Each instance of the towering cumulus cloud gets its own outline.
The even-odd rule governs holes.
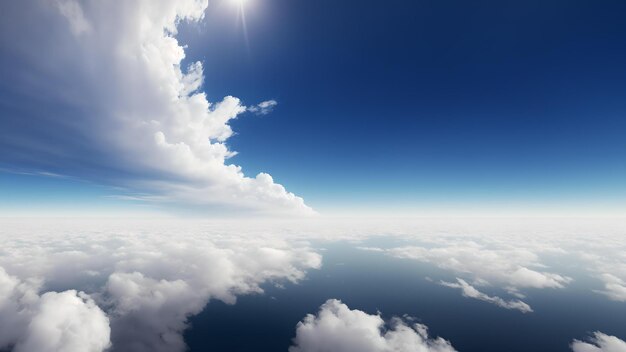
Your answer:
[[[395,318],[390,322],[391,328],[385,330],[385,323],[379,315],[371,315],[358,310],[352,310],[340,301],[332,298],[322,305],[317,316],[309,315],[298,324],[294,343],[289,352],[321,352],[325,351],[342,352],[410,352],[454,352],[455,350],[448,341],[441,338],[429,338],[426,325],[415,324],[412,328],[399,318]]]
[[[199,61],[184,65],[185,49],[175,38],[180,22],[202,21],[207,0],[134,0],[121,2],[98,0],[26,0],[1,3],[0,40],[2,81],[0,91],[6,99],[0,102],[3,117],[0,121],[0,163],[64,174],[119,187],[128,194],[144,200],[265,213],[288,213],[305,214],[311,212],[300,197],[288,192],[267,174],[261,173],[253,178],[244,176],[241,168],[226,161],[236,153],[227,148],[226,141],[233,133],[228,122],[247,110],[237,98],[229,96],[217,103],[210,103],[200,89],[203,84],[203,67]],[[267,113],[275,103],[266,102],[249,110]]]

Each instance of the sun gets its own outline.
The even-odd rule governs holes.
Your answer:
[[[244,7],[243,6],[249,1],[247,0],[230,0],[231,2],[232,3],[238,6]]]

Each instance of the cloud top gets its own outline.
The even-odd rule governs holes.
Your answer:
[[[118,225],[93,224],[98,230],[90,230],[82,225],[54,223],[44,230],[38,230],[29,225],[11,226],[6,222],[0,232],[2,247],[0,251],[0,349],[14,347],[16,352],[45,351],[102,351],[112,344],[111,351],[158,352],[184,351],[186,347],[182,334],[188,326],[188,318],[202,311],[210,300],[219,300],[233,305],[239,295],[263,293],[262,284],[297,282],[305,277],[307,270],[321,267],[321,256],[309,248],[305,242],[288,242],[275,235],[255,236],[243,232],[230,233],[223,229],[210,231],[186,228],[184,224],[143,224],[137,227],[126,223]]]
[[[626,342],[614,336],[612,336],[599,332],[594,332],[592,337],[586,342],[578,340],[574,340],[571,345],[572,350],[575,352],[622,352],[626,351]]]
[[[533,312],[532,308],[526,303],[517,299],[508,301],[496,296],[490,296],[485,293],[480,291],[462,279],[457,278],[457,282],[452,282],[440,281],[441,285],[448,287],[460,289],[463,296],[480,300],[497,305],[498,306],[507,309],[514,309],[524,313]]]
[[[0,349],[12,347],[15,352],[28,352],[32,351],[51,352],[57,351],[78,352],[98,352],[103,351],[110,346],[110,335],[111,331],[108,318],[89,295],[75,290],[70,290],[62,292],[47,292],[40,296],[38,292],[40,287],[38,280],[29,280],[23,281],[16,277],[9,274],[0,266]]]
[[[343,352],[436,352],[451,352],[456,351],[449,342],[441,338],[429,338],[426,325],[418,324],[408,325],[401,319],[395,318],[387,324],[379,315],[371,315],[359,310],[352,310],[340,301],[335,299],[330,299],[321,306],[317,315],[307,315],[297,326],[293,345],[288,352],[320,352],[324,351]]]

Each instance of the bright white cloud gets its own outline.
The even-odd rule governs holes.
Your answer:
[[[84,293],[73,290],[62,292],[48,292],[38,296],[39,283],[35,281],[21,281],[17,277],[8,275],[6,271],[0,267],[0,349],[13,346],[14,352],[28,352],[32,351],[51,352],[57,351],[78,352],[98,352],[103,351],[110,346],[110,330],[108,318],[89,296]]]
[[[8,146],[5,154],[22,166],[53,170],[57,164],[63,173],[123,188],[127,194],[146,201],[224,210],[229,209],[261,213],[310,215],[312,211],[300,198],[289,192],[266,173],[247,178],[239,166],[227,163],[234,154],[225,143],[233,134],[229,122],[247,109],[237,98],[229,96],[219,103],[210,103],[200,89],[203,83],[203,70],[201,62],[193,62],[184,68],[185,48],[175,38],[179,23],[202,21],[208,0],[133,0],[122,3],[103,0],[26,0],[7,6],[5,15],[12,19],[0,25],[0,45],[12,53],[5,58],[12,63],[3,78],[15,87],[15,92],[27,92],[20,102],[28,107],[40,103],[57,110],[43,112],[34,110],[19,118],[30,120],[28,125],[10,123],[13,114],[7,113],[0,136]],[[268,113],[277,102],[270,100],[249,109],[261,114]],[[37,80],[26,79],[31,74],[37,74]],[[23,161],[19,155],[30,155]]]
[[[211,298],[229,303],[235,303],[236,295],[262,292],[260,284],[268,281],[281,280],[298,281],[304,277],[304,269],[320,267],[320,257],[306,249],[289,248],[286,244],[279,241],[269,241],[244,239],[232,240],[227,243],[215,244],[207,240],[186,240],[182,243],[175,240],[152,237],[148,245],[143,241],[129,245],[122,252],[116,266],[116,271],[107,278],[106,291],[114,308],[112,312],[114,340],[120,346],[137,346],[134,350],[153,351],[180,351],[186,348],[181,334],[187,326],[187,317],[199,313]]]
[[[489,288],[497,285],[517,295],[509,281],[501,279],[521,266],[539,273],[556,274],[558,268],[547,267],[552,258],[567,267],[568,272],[613,273],[622,276],[619,265],[624,241],[621,233],[590,244],[585,236],[545,236],[538,230],[539,239],[528,236],[522,241],[504,235],[461,237],[444,230],[401,228],[396,221],[391,225],[372,225],[366,221],[324,222],[314,219],[281,222],[269,221],[221,221],[103,220],[76,219],[47,221],[26,219],[1,219],[0,231],[0,298],[0,349],[35,339],[37,329],[28,328],[37,316],[53,325],[73,327],[76,319],[93,319],[91,332],[75,336],[93,336],[94,340],[76,340],[85,346],[104,346],[106,331],[97,307],[107,315],[112,351],[182,351],[185,347],[182,337],[189,318],[201,311],[207,303],[215,299],[234,304],[238,296],[262,292],[262,284],[302,281],[308,270],[321,267],[321,256],[311,249],[308,240],[329,241],[347,240],[358,246],[371,235],[385,234],[393,245],[405,240],[417,245],[394,248],[422,248],[426,250],[467,247],[472,256],[459,249],[453,251],[448,264],[439,252],[427,261],[456,273],[462,281],[449,283],[468,296],[520,310],[524,307],[512,300],[487,295]],[[325,322],[335,321],[337,329],[346,334],[329,335],[328,341],[352,343],[356,322],[365,321],[364,329],[375,346],[396,346],[392,338],[396,335],[410,341],[409,345],[423,346],[440,339],[429,338],[407,320],[399,325],[395,319],[380,326],[381,317],[348,309],[335,302],[322,314],[305,319],[301,325],[310,328],[312,337],[326,335]],[[68,317],[60,313],[57,321],[42,305],[43,297],[49,297],[56,307],[68,303]],[[396,254],[393,249],[376,248],[377,253]],[[294,345],[298,348],[315,348],[313,342]],[[528,288],[543,288],[533,283],[550,281],[532,280]],[[476,249],[491,260],[477,258]],[[466,260],[465,270],[457,261]],[[473,260],[488,267],[482,270]],[[309,331],[303,328],[302,337]]]
[[[0,348],[18,343],[22,351],[100,351],[111,341],[113,351],[182,351],[186,348],[182,335],[189,317],[200,312],[210,300],[216,299],[233,304],[239,295],[262,293],[262,283],[296,282],[304,278],[307,270],[321,267],[321,257],[301,241],[288,242],[275,235],[250,235],[194,226],[189,229],[183,221],[172,224],[142,222],[135,224],[125,222],[120,224],[92,223],[98,230],[90,230],[83,224],[55,223],[38,230],[37,224],[6,225],[0,232],[0,321]],[[45,292],[51,287],[75,289],[59,293]],[[40,348],[42,341],[48,341],[49,349]]]
[[[588,342],[578,340],[574,340],[571,345],[572,350],[575,352],[626,352],[626,342],[614,336],[607,335],[600,332],[595,332]]]
[[[457,282],[450,282],[442,281],[440,282],[443,286],[461,289],[463,296],[480,300],[491,303],[506,309],[513,309],[518,310],[524,313],[533,312],[532,308],[524,302],[519,300],[511,300],[507,301],[497,296],[490,296],[480,291],[462,279],[457,278]]]
[[[71,290],[60,293],[54,292],[47,292],[41,296],[34,315],[28,326],[25,339],[18,342],[15,348],[15,352],[28,352],[32,351],[49,352],[63,351],[68,352],[102,352],[110,346],[110,333],[109,320],[105,314],[94,302],[89,296],[81,292]]]
[[[293,345],[288,351],[293,352],[321,352],[325,351],[342,352],[449,352],[456,351],[449,342],[441,338],[429,338],[426,325],[418,324],[408,325],[401,319],[395,318],[387,324],[379,315],[371,315],[359,310],[352,310],[340,301],[335,299],[330,299],[321,306],[317,315],[307,315],[297,326]]]

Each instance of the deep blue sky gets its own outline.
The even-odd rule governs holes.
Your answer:
[[[234,159],[249,173],[268,170],[277,180],[315,205],[386,202],[400,204],[479,201],[574,203],[624,204],[626,185],[626,3],[622,1],[419,1],[249,0],[246,10],[249,47],[235,17],[236,9],[218,1],[209,10],[205,24],[183,29],[179,38],[189,45],[187,58],[205,62],[206,91],[213,101],[230,93],[251,104],[271,97],[280,102],[276,110],[266,117],[246,116],[233,124],[239,134],[230,143],[241,154]]]
[[[248,0],[245,9],[247,41],[237,7],[228,0],[215,0],[210,3],[205,22],[181,26],[178,40],[188,45],[186,62],[201,60],[204,64],[206,92],[212,102],[230,94],[241,98],[247,105],[274,98],[279,104],[273,113],[263,116],[245,115],[232,123],[237,135],[228,142],[240,154],[231,160],[242,167],[247,176],[266,171],[317,210],[340,208],[451,208],[570,209],[620,212],[626,207],[626,1],[512,1],[390,0],[386,1],[286,0]],[[70,203],[75,199],[105,197],[110,191],[71,180],[31,181],[37,177],[0,173],[0,185],[5,185],[5,208],[26,188]]]

